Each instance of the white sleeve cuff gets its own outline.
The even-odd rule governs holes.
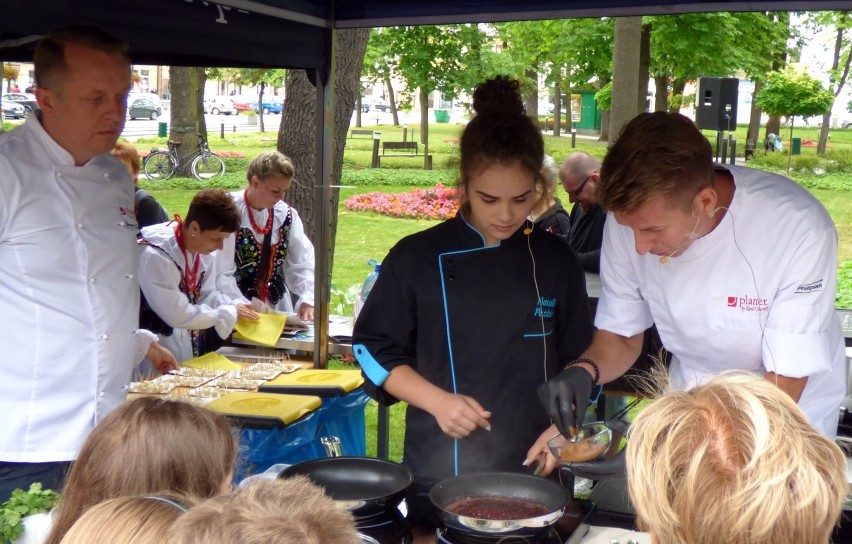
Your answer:
[[[217,321],[215,325],[215,329],[217,333],[222,339],[226,339],[230,335],[234,328],[237,318],[237,311],[235,305],[225,305],[217,307]]]
[[[145,357],[150,347],[151,343],[159,341],[157,335],[152,332],[145,329],[138,329],[134,331],[134,336],[136,340],[134,360],[137,363],[141,362]]]

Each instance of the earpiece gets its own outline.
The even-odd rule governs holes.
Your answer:
[[[530,235],[532,232],[532,228],[530,227],[526,227],[523,231],[524,234],[526,235]]]

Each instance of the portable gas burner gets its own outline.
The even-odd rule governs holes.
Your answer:
[[[369,516],[360,517],[356,517],[356,528],[359,533],[371,537],[382,544],[412,544],[413,538],[408,528],[404,517],[399,510],[395,509],[389,512],[383,512]]]
[[[465,533],[450,528],[438,528],[436,532],[437,542],[441,544],[487,544],[491,543],[510,544],[578,544],[589,530],[589,521],[594,514],[595,506],[591,501],[574,499],[565,508],[565,513],[553,526],[534,536],[515,536],[503,534],[487,534],[473,531]]]

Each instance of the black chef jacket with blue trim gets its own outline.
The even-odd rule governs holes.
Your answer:
[[[381,272],[354,326],[353,341],[366,378],[365,389],[370,396],[387,405],[398,401],[379,387],[382,375],[399,365],[410,365],[426,379],[444,390],[473,397],[490,413],[491,432],[480,429],[458,441],[444,434],[431,414],[411,406],[407,410],[404,461],[419,478],[441,479],[459,473],[487,470],[520,471],[528,449],[550,423],[535,391],[542,382],[555,376],[566,362],[582,353],[590,342],[593,329],[582,267],[565,240],[536,228],[528,236],[521,229],[497,246],[484,247],[483,237],[460,216],[399,241],[382,263]],[[537,293],[528,241],[535,257]]]

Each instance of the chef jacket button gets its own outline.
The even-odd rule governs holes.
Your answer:
[[[125,278],[129,279],[133,279],[134,275],[133,274],[129,274],[125,276],[127,277]]]
[[[83,228],[83,224],[81,223],[77,223],[76,226],[77,229],[81,229]]]
[[[127,222],[125,221],[121,221],[117,224],[120,226],[122,226],[122,227],[127,225]]]
[[[96,279],[95,277],[91,277],[90,279],[89,277],[89,283],[93,284],[96,283]]]
[[[103,398],[105,394],[102,390],[99,394],[99,397],[102,398]]]
[[[104,178],[109,179],[110,176],[109,173],[104,173]]]
[[[101,339],[104,340],[108,340],[109,336],[109,334],[108,334],[104,333],[106,334],[101,335]]]

